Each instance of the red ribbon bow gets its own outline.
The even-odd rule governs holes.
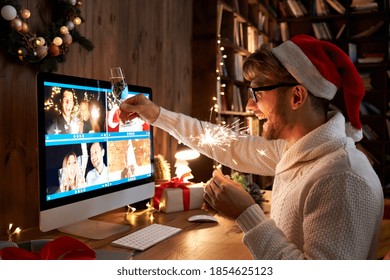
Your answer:
[[[164,189],[171,188],[178,188],[182,189],[183,193],[183,201],[184,211],[189,210],[190,206],[190,189],[184,185],[184,183],[182,179],[177,178],[173,178],[170,182],[164,183],[155,189],[155,195],[153,201],[153,205],[155,209],[159,209],[159,207],[161,199]]]
[[[32,252],[21,248],[15,247],[7,247],[0,250],[0,257],[4,260],[91,260],[96,259],[96,255],[95,251],[88,246],[82,242],[74,238],[66,236],[61,236],[45,244],[40,251],[36,252]]]

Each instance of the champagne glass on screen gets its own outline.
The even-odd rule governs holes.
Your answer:
[[[112,89],[113,99],[112,101],[113,103],[112,107],[118,107],[117,109],[119,110],[119,106],[121,102],[128,98],[129,93],[128,92],[128,88],[123,71],[121,67],[114,67],[110,69],[110,80]],[[123,125],[123,126],[127,126],[131,125],[131,121],[126,121]]]

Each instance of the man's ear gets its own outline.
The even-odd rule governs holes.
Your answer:
[[[303,106],[306,102],[308,97],[308,93],[306,88],[305,87],[301,85],[296,85],[298,86],[294,86],[292,90],[292,101],[291,106],[294,110],[299,108]]]

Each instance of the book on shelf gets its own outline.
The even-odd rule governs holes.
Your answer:
[[[362,102],[360,106],[360,110],[363,116],[364,115],[381,115],[381,110],[376,106],[371,103],[365,101],[363,102]]]
[[[363,136],[364,136],[369,140],[375,140],[379,139],[379,135],[367,124],[363,124],[362,127]]]
[[[355,63],[357,60],[357,45],[353,43],[348,43],[348,54],[351,60]]]
[[[376,1],[372,0],[353,0],[350,6],[353,10],[354,11],[364,11],[364,12],[376,10],[378,9],[378,4]]]
[[[345,23],[343,24],[342,25],[337,33],[335,37],[335,39],[339,39],[343,33],[346,27],[346,24]]]
[[[289,15],[284,3],[286,2],[284,1],[278,1],[277,4],[278,10],[281,18],[285,18],[289,16]]]
[[[242,69],[243,61],[243,56],[238,53],[234,53],[234,79],[238,81],[244,81]]]
[[[363,58],[359,58],[358,57],[357,62],[362,64],[367,63],[379,63],[383,61],[383,57],[365,57]]]
[[[362,79],[364,86],[364,87],[366,91],[368,90],[372,90],[373,88],[372,84],[371,83],[371,74],[369,73],[363,73],[359,72],[359,74]]]
[[[329,9],[325,1],[327,0],[316,0],[313,2],[315,6],[315,14],[318,16],[324,16],[329,14]]]
[[[261,31],[265,31],[265,24],[267,16],[261,11],[259,11],[258,16],[258,29]]]
[[[333,36],[332,35],[329,27],[327,23],[325,22],[313,22],[312,25],[316,38],[322,40],[331,40]]]
[[[387,117],[386,121],[386,125],[388,134],[388,138],[390,139],[390,121]]]
[[[233,98],[232,111],[240,112],[244,112],[244,107],[242,101],[240,90],[240,88],[235,85],[233,87]]]
[[[287,4],[294,17],[298,18],[299,17],[303,17],[304,15],[304,13],[301,7],[296,0],[287,0]]]
[[[223,13],[223,5],[219,3],[217,7],[217,35],[220,36],[221,34],[222,17]]]
[[[384,21],[382,20],[377,23],[362,31],[350,37],[353,39],[365,37],[369,36],[376,32],[384,23]]]
[[[246,42],[244,38],[245,35],[244,30],[244,23],[240,21],[235,18],[234,21],[234,43],[238,46],[243,47],[241,48],[246,48]]]
[[[341,3],[337,0],[326,0],[326,1],[329,5],[331,7],[340,14],[345,14],[346,10],[344,6],[340,4]]]
[[[287,22],[280,22],[280,29],[281,37],[283,42],[286,41],[290,38],[288,25]]]

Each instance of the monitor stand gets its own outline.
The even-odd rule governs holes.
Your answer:
[[[59,228],[57,229],[61,232],[91,239],[99,240],[104,239],[110,236],[129,230],[129,226],[125,225],[110,223],[94,220],[87,219],[70,225]]]

